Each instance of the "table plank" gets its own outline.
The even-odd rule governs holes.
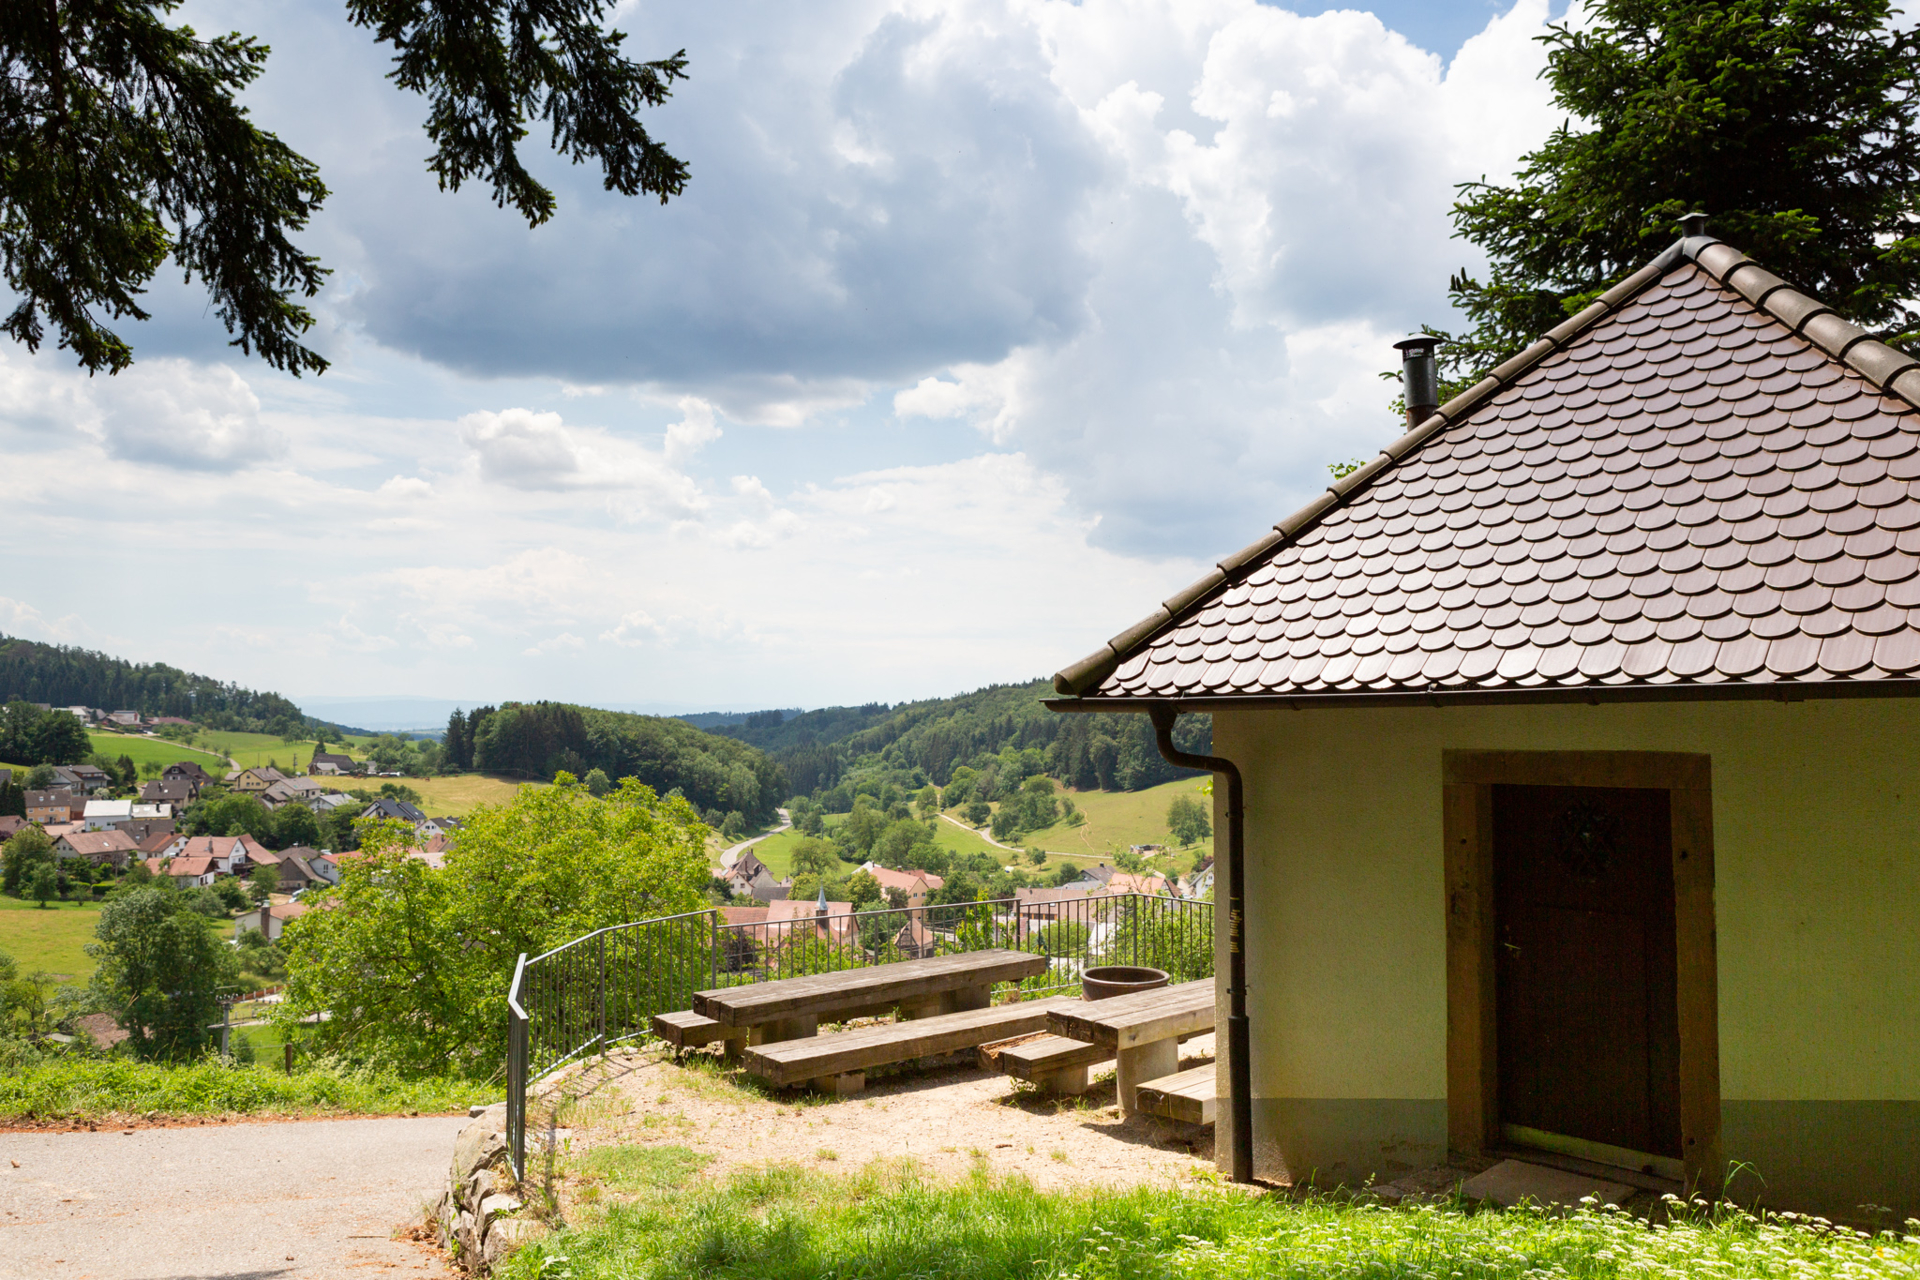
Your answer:
[[[693,996],[694,1011],[729,1026],[750,1026],[810,1014],[829,1014],[847,1009],[899,1004],[922,1004],[947,992],[1036,976],[1047,971],[1047,957],[1004,949],[992,949],[696,992]]]
[[[1162,1039],[1177,1038],[1214,1028],[1216,987],[1213,979],[1202,979],[1158,989],[1081,1004],[1049,1014],[1049,1030],[1055,1034],[1116,1050],[1136,1047]]]

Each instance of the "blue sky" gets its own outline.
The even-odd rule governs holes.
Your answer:
[[[732,0],[704,5],[624,4],[616,19],[638,54],[688,49],[692,78],[647,123],[693,170],[687,195],[667,206],[605,194],[592,172],[531,151],[561,201],[554,221],[532,232],[477,188],[442,194],[423,168],[422,104],[385,83],[386,56],[329,1],[195,0],[178,12],[201,30],[250,30],[275,50],[249,101],[259,121],[320,164],[333,195],[301,241],[333,268],[310,341],[336,363],[325,376],[294,381],[236,353],[199,295],[163,271],[148,324],[126,326],[139,363],[119,378],[85,378],[58,352],[0,348],[0,543],[15,571],[0,588],[0,631],[189,667],[291,694],[560,699],[686,707],[792,706],[925,696],[1046,673],[1084,653],[1318,491],[1330,462],[1370,454],[1392,434],[1389,342],[1421,321],[1443,321],[1446,276],[1477,258],[1447,236],[1454,183],[1505,172],[1556,123],[1537,75],[1546,0],[1288,9],[1247,0]]]

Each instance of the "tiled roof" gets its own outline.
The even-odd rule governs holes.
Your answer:
[[[1056,689],[1085,703],[1234,698],[1341,701],[1399,697],[1511,700],[1536,697],[1789,696],[1920,691],[1920,369],[1710,236],[1687,239],[1405,436],[1367,466],[1101,650],[1055,676]]]

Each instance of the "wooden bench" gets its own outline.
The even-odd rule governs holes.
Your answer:
[[[1002,948],[917,960],[912,960],[699,992],[693,994],[693,1012],[729,1027],[749,1027],[753,1045],[813,1037],[822,1017],[834,1020],[901,1010],[913,1018],[988,1007],[993,985],[1043,974],[1049,962],[1042,956]]]
[[[671,1046],[676,1053],[719,1040],[724,1041],[728,1057],[736,1057],[740,1046],[748,1037],[748,1029],[730,1027],[692,1011],[655,1014],[650,1023],[653,1035]]]
[[[1196,1124],[1212,1125],[1216,1118],[1216,1064],[1208,1064],[1140,1084],[1136,1091],[1138,1109],[1143,1113]]]
[[[865,1072],[871,1068],[971,1049],[990,1042],[1044,1030],[1050,1014],[1067,1004],[1079,1002],[1073,996],[1045,999],[956,1012],[811,1038],[753,1045],[744,1050],[744,1065],[750,1073],[778,1086],[809,1083],[826,1091],[845,1094],[863,1089]]]
[[[1045,1034],[1002,1046],[984,1045],[980,1052],[982,1066],[1017,1079],[1041,1085],[1050,1092],[1068,1096],[1084,1094],[1089,1088],[1089,1068],[1113,1059],[1113,1051],[1100,1046],[1051,1034]]]
[[[1055,1034],[1105,1049],[1116,1057],[1117,1094],[1124,1115],[1139,1112],[1136,1089],[1145,1082],[1177,1073],[1180,1038],[1214,1029],[1215,985],[1213,979],[1203,979],[1094,1002],[1078,1001],[1049,1015],[1047,1028]]]

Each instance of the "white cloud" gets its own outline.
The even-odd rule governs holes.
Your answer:
[[[121,458],[181,469],[229,471],[280,458],[288,450],[284,434],[260,422],[260,402],[249,383],[230,367],[200,367],[182,359],[160,358],[141,362],[119,375],[97,380],[90,396],[100,411],[99,431],[109,450]]]
[[[564,651],[576,651],[585,647],[585,642],[579,637],[570,633],[563,632],[530,646],[523,651],[527,656],[542,656]]]

